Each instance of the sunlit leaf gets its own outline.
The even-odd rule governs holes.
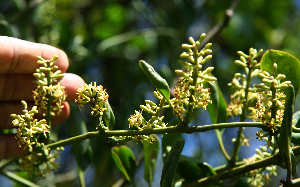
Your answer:
[[[277,74],[283,74],[287,77],[281,81],[290,81],[293,86],[295,91],[296,96],[298,92],[300,87],[300,64],[299,60],[295,57],[285,52],[274,50],[269,50],[264,53],[264,54],[261,61],[261,67],[262,71],[266,71],[272,75],[273,64],[276,63],[277,65]],[[288,96],[290,94],[286,94],[288,98]]]
[[[170,91],[169,86],[165,79],[164,79],[155,71],[153,67],[144,61],[140,60],[139,63],[140,66],[149,79],[152,83],[164,97],[168,102],[170,105]]]
[[[134,183],[134,176],[136,168],[136,160],[130,148],[124,145],[123,146],[117,147],[116,146],[111,149],[113,159],[118,168],[124,175],[127,180],[133,183]]]

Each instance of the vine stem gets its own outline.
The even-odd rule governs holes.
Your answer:
[[[155,134],[176,133],[185,133],[190,134],[196,132],[205,132],[211,130],[227,128],[245,127],[249,127],[266,128],[266,126],[264,126],[262,122],[233,122],[231,123],[223,123],[207,125],[199,126],[178,126],[166,127],[149,129],[137,130],[107,130],[103,133],[99,133],[99,131],[96,131],[90,132],[70,138],[46,145],[45,144],[45,148],[49,148],[53,149],[59,147],[75,143],[76,142],[96,137],[101,137],[106,138],[114,136],[124,136],[147,135]]]
[[[237,161],[240,148],[241,147],[242,135],[244,127],[239,127],[238,133],[235,143],[234,141],[234,146],[232,155],[230,161],[228,162],[228,166],[231,167],[235,166],[236,161]],[[247,115],[248,101],[249,87],[250,89],[251,79],[252,79],[251,74],[253,70],[252,68],[248,68],[247,82],[245,90],[245,99],[244,106],[242,110],[242,114],[240,118],[240,122],[245,122]],[[250,58],[249,60],[253,61],[255,59]],[[252,64],[252,62],[249,62],[249,64]]]

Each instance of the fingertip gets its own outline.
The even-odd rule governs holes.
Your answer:
[[[76,94],[78,89],[79,88],[83,86],[85,82],[84,81],[80,76],[70,73],[65,73],[65,77],[62,80],[61,85],[65,87],[65,90],[67,94],[67,101],[72,102],[74,102],[78,95]]]

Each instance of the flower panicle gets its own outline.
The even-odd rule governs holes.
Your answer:
[[[177,84],[173,90],[174,98],[170,100],[173,105],[173,109],[176,115],[181,119],[183,119],[183,115],[187,113],[188,109],[187,110],[188,106],[193,106],[192,110],[193,109],[201,108],[206,109],[206,108],[210,102],[211,104],[209,88],[204,88],[204,84],[213,82],[217,80],[211,73],[214,68],[210,67],[202,71],[202,65],[207,62],[212,58],[212,50],[210,49],[212,45],[211,43],[206,44],[203,49],[199,50],[198,49],[201,43],[206,35],[203,33],[198,41],[195,41],[191,36],[189,39],[190,44],[183,44],[182,47],[187,52],[184,52],[179,56],[183,59],[178,62],[186,68],[186,73],[182,70],[174,70],[180,76],[177,80]],[[189,61],[185,61],[186,58]]]
[[[58,79],[64,78],[64,74],[59,70],[57,65],[54,65],[55,61],[58,59],[58,55],[53,55],[52,59],[50,60],[46,60],[40,56],[38,56],[38,60],[37,63],[44,66],[37,69],[36,68],[36,73],[33,74],[36,79],[37,87],[33,92],[33,97],[38,108],[40,112],[42,108],[43,109],[49,109],[48,104],[48,102],[54,103],[51,108],[51,115],[53,116],[55,115],[54,111],[57,111],[57,114],[59,114],[64,106],[62,103],[65,101],[66,97],[65,87],[61,85],[61,81],[58,82]],[[59,82],[56,84],[54,83]]]
[[[267,143],[268,147],[272,147],[274,143],[272,141],[273,133],[277,130],[277,126],[280,126],[282,122],[284,114],[285,104],[286,95],[284,94],[283,90],[287,88],[291,85],[290,81],[281,82],[281,80],[285,78],[285,75],[281,74],[276,75],[277,69],[277,65],[275,62],[273,65],[272,75],[265,71],[258,74],[262,79],[263,83],[259,84],[254,84],[254,87],[258,89],[256,90],[259,95],[255,108],[256,110],[256,115],[253,121],[262,122],[271,132],[266,132],[262,129],[257,132],[257,139],[264,140],[264,137],[268,137]]]
[[[234,92],[234,94],[230,96],[230,102],[227,109],[227,115],[232,117],[235,115],[241,115],[243,112],[244,105],[246,101],[248,101],[247,108],[250,112],[250,113],[247,117],[251,119],[255,118],[254,117],[253,106],[249,105],[248,104],[258,99],[259,96],[256,92],[256,88],[250,88],[252,87],[247,88],[248,80],[250,80],[254,77],[258,76],[261,72],[260,67],[260,62],[257,62],[256,58],[258,58],[262,55],[263,51],[261,48],[258,52],[255,48],[250,48],[249,51],[249,55],[247,55],[243,52],[242,51],[238,51],[237,53],[240,57],[240,59],[235,61],[235,64],[239,65],[243,67],[244,67],[245,71],[246,74],[236,73],[231,83],[228,84]],[[248,93],[246,100],[246,88]],[[252,74],[248,75],[250,70]],[[249,76],[251,77],[247,77],[247,75]]]
[[[36,106],[34,106],[29,112],[27,109],[27,103],[24,101],[22,101],[23,107],[24,105],[23,115],[11,114],[11,116],[14,120],[12,121],[13,125],[13,126],[17,127],[17,131],[16,138],[20,147],[21,147],[22,143],[24,146],[25,144],[24,149],[29,148],[30,151],[34,150],[33,149],[32,145],[39,145],[41,144],[37,141],[37,137],[41,134],[46,137],[46,133],[49,132],[49,127],[45,119],[43,119],[39,121],[36,119],[34,119],[34,115],[39,112],[38,111]]]

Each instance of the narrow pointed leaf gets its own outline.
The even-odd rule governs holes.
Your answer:
[[[288,171],[287,181],[291,181],[291,175],[293,170],[294,172],[294,167],[292,163],[293,157],[292,159],[293,155],[291,148],[291,144],[292,126],[292,118],[294,110],[294,91],[293,87],[289,87],[287,92],[291,95],[290,96],[286,98],[291,98],[286,101],[286,103],[283,120],[281,125],[279,141],[278,143],[280,154],[283,160]]]
[[[153,176],[154,178],[155,167],[159,150],[160,146],[160,141],[157,135],[153,135],[156,141],[155,141],[151,144],[145,141],[143,142],[144,152],[144,166],[145,164],[144,173],[144,177],[145,179],[148,183],[150,187],[152,186]]]
[[[210,116],[210,118],[213,124],[222,123],[228,122],[227,121],[228,119],[227,112],[226,108],[228,107],[227,103],[216,81],[211,84],[207,83],[203,86],[206,88],[210,88],[210,98],[212,102],[212,103],[207,106],[208,111]],[[215,130],[220,147],[220,148],[224,154],[226,154],[225,147],[224,149],[223,139],[222,137],[225,129],[217,129]]]
[[[168,187],[173,186],[175,174],[184,145],[185,141],[184,139],[178,139],[174,144],[172,148],[168,154],[167,154],[164,165],[162,173],[160,185],[163,187]]]
[[[112,109],[110,105],[108,99],[106,103],[107,108],[108,109],[104,111],[103,116],[104,121],[104,125],[110,129],[108,130],[112,130],[114,128],[115,122],[115,117]]]
[[[152,83],[159,91],[164,97],[168,102],[170,105],[170,91],[169,86],[165,79],[164,79],[155,71],[153,67],[144,61],[142,60],[140,60],[139,63],[140,66],[144,72],[147,76],[148,78]]]
[[[119,147],[114,147],[111,149],[112,155],[112,157],[118,168],[124,175],[126,179],[132,183],[134,183],[134,176],[136,169],[136,160],[130,148],[124,145]]]

